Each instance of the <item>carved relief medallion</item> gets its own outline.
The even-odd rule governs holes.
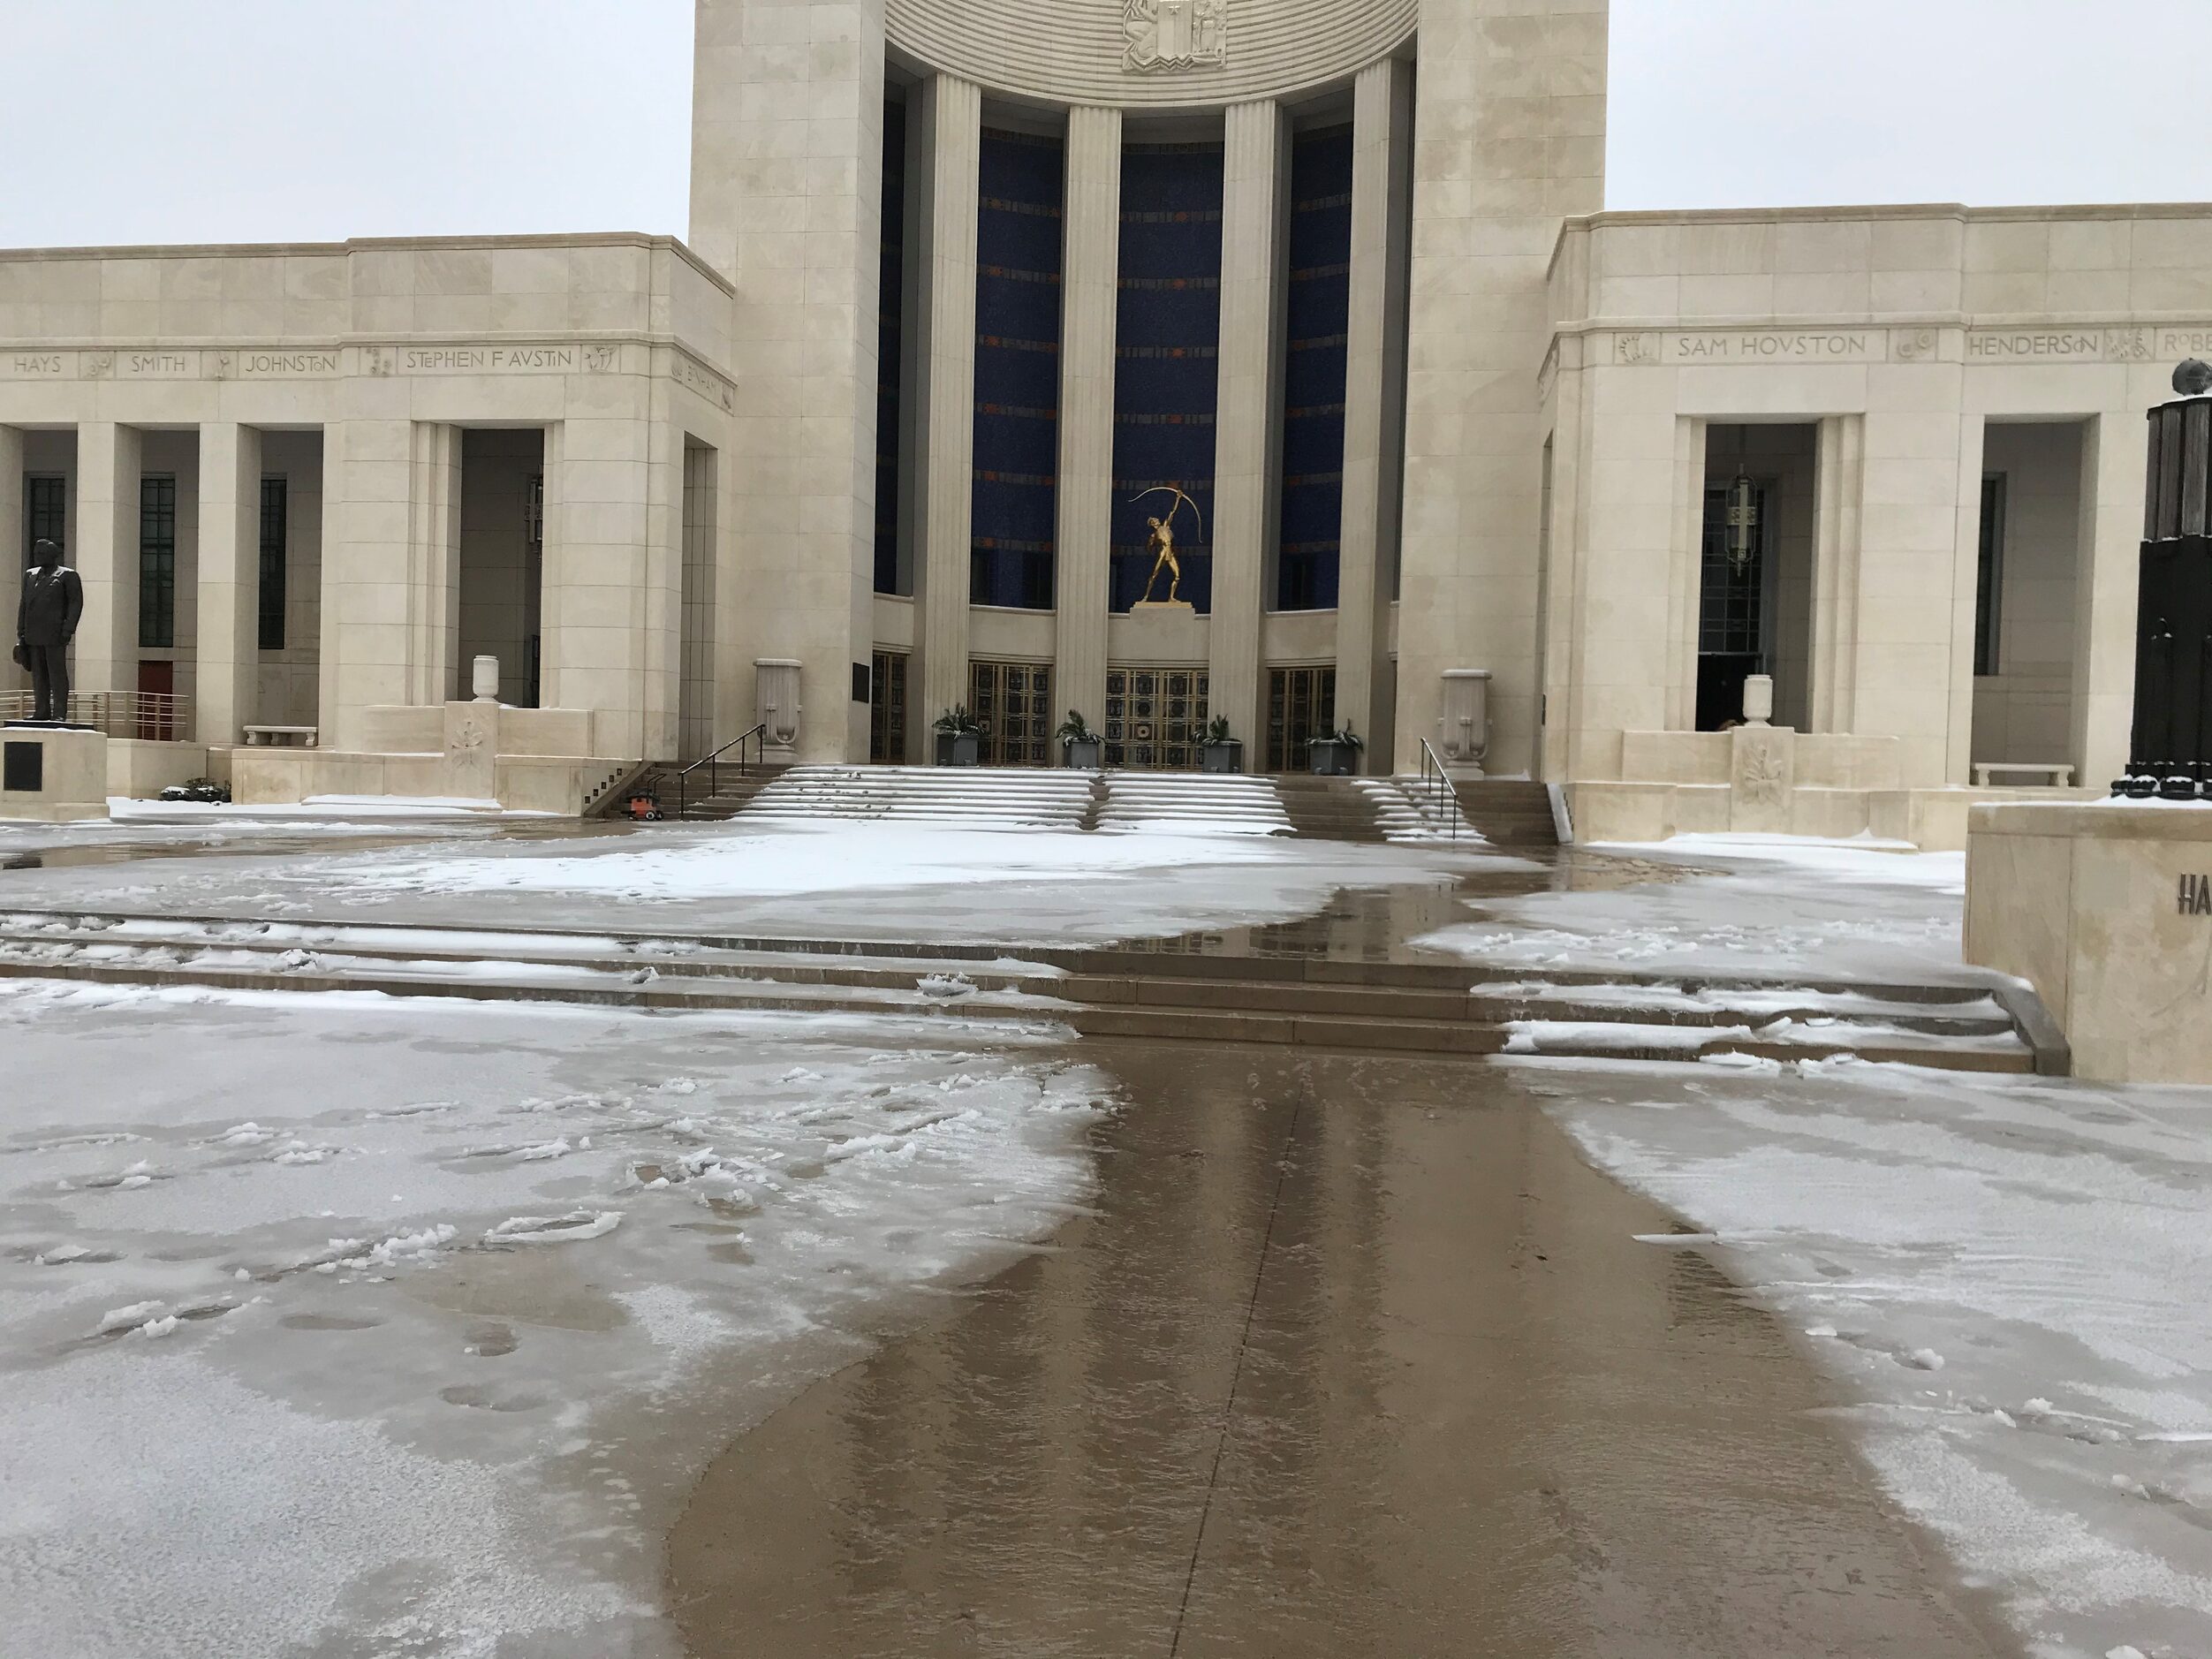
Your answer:
[[[1125,67],[1133,72],[1181,71],[1224,65],[1226,59],[1226,0],[1125,0]]]

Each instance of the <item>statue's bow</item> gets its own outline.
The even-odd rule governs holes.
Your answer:
[[[1204,535],[1202,516],[1194,500],[1177,485],[1166,484],[1150,488],[1128,499],[1132,504],[1153,494],[1165,492],[1173,494],[1178,500],[1170,507],[1168,516],[1170,523],[1179,507],[1187,505],[1193,512],[1199,541],[1202,542]]]

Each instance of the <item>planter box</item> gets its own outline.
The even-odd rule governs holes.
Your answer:
[[[1309,762],[1311,774],[1325,776],[1350,776],[1356,770],[1359,751],[1352,746],[1329,739],[1320,739],[1309,743]]]
[[[1103,767],[1103,738],[1092,738],[1064,741],[1064,762],[1069,769],[1097,770]]]
[[[1224,742],[1204,742],[1201,743],[1201,771],[1208,774],[1237,774],[1242,771],[1242,741],[1238,739],[1231,739]]]
[[[936,764],[942,766],[976,767],[979,763],[980,738],[974,734],[952,734],[939,732],[935,735]]]

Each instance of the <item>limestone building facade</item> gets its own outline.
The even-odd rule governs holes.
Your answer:
[[[579,801],[633,761],[697,758],[761,721],[792,759],[925,762],[934,716],[964,703],[987,722],[986,761],[1044,764],[1067,708],[1106,732],[1111,764],[1188,767],[1204,722],[1225,716],[1254,769],[1297,769],[1308,738],[1347,723],[1367,739],[1369,768],[1413,770],[1436,752],[1560,784],[1586,835],[1782,827],[1956,839],[1979,768],[1994,782],[2098,784],[2125,750],[2143,416],[2174,357],[2212,348],[2212,208],[1883,208],[1653,215],[1604,213],[1605,0],[699,0],[689,234],[371,240],[330,246],[37,250],[0,254],[0,521],[62,536],[87,587],[77,684],[117,697],[126,784],[231,765],[260,792],[407,786],[479,655],[499,659],[500,755],[542,763],[538,799]],[[1773,678],[1776,725],[1729,731],[1751,674]],[[235,746],[288,727],[314,729],[314,756]],[[1178,556],[1170,577],[1149,522],[1164,516]]]

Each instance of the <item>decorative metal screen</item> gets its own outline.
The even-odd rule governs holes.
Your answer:
[[[1051,761],[1051,734],[1058,723],[1052,711],[1051,668],[1046,664],[982,660],[970,661],[970,710],[984,730],[979,746],[979,761],[984,766],[1047,766]]]
[[[140,584],[139,644],[141,648],[173,648],[175,642],[176,586],[176,481],[172,475],[145,475],[140,484]]]
[[[1727,489],[1717,488],[1706,490],[1702,542],[1699,651],[1701,655],[1756,655],[1763,652],[1764,556],[1768,525],[1768,489],[1761,484],[1754,490],[1756,525],[1754,555],[1739,571],[1727,556]]]
[[[1334,696],[1336,672],[1334,667],[1276,668],[1269,670],[1267,718],[1267,770],[1276,772],[1300,769],[1307,764],[1307,746],[1314,738],[1329,735],[1334,729]]]
[[[873,654],[870,680],[870,759],[873,763],[898,765],[906,761],[907,678],[908,653],[879,651]]]
[[[1106,765],[1142,769],[1193,769],[1200,763],[1199,746],[1208,716],[1209,677],[1206,670],[1179,667],[1123,667],[1108,670],[1103,731]]]

